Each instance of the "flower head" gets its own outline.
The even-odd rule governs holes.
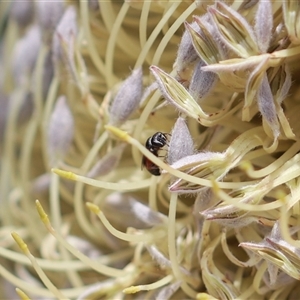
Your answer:
[[[46,1],[0,2],[1,31],[0,118],[0,254],[1,258],[0,275],[3,285],[13,285],[22,299],[52,298],[63,299],[129,298],[134,299],[289,299],[296,298],[300,276],[299,208],[300,190],[299,59],[300,53],[299,1],[244,0],[240,1],[62,1]],[[152,176],[141,170],[141,161],[159,171]],[[161,134],[166,138],[149,146],[146,141]],[[9,292],[4,297],[12,299],[17,296]]]

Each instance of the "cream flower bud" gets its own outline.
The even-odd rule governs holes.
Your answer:
[[[203,71],[210,71],[216,73],[223,84],[232,89],[238,92],[245,92],[245,87],[248,83],[249,79],[249,73],[253,73],[256,68],[261,67],[266,63],[263,57],[251,57],[247,59],[229,59],[225,61],[220,64],[216,64],[204,66],[202,68]],[[255,94],[255,90],[253,93]]]
[[[109,123],[113,125],[119,125],[126,121],[129,117],[137,108],[142,98],[143,90],[143,77],[142,68],[140,67],[132,72],[132,73],[122,84],[117,94],[114,99],[110,108],[109,117]]]
[[[188,128],[185,121],[182,117],[179,117],[176,122],[173,128],[171,135],[170,143],[169,143],[167,160],[169,164],[172,164],[182,158],[193,154],[194,152],[194,147],[193,140],[191,136]]]
[[[227,174],[228,170],[228,162],[224,153],[205,152],[201,152],[196,154],[184,157],[171,165],[175,169],[177,169],[188,174],[202,178],[214,178],[217,180],[221,180]],[[178,179],[169,186],[169,190],[172,192],[185,193],[192,193],[199,192],[204,187],[190,183],[189,183],[181,179]]]
[[[202,117],[204,118],[208,117],[202,110],[198,104],[183,86],[174,78],[159,68],[155,66],[151,66],[150,69],[156,79],[156,81],[162,94],[167,101],[174,106],[181,112],[197,120],[198,120]]]
[[[59,160],[63,159],[68,152],[72,142],[74,133],[74,121],[72,113],[68,105],[67,100],[65,96],[60,96],[57,100],[49,121],[49,124],[47,138],[47,148],[49,157],[50,165],[56,164]]]
[[[279,222],[276,222],[269,236],[265,237],[262,241],[257,243],[253,242],[242,242],[239,246],[252,251],[267,261],[269,266],[268,270],[270,274],[270,269],[273,270],[275,266],[280,269],[285,273],[291,277],[299,280],[300,274],[300,260],[299,262],[300,249],[288,244],[287,242],[282,239],[280,231],[280,227]],[[270,276],[271,280],[270,284],[273,285],[277,282],[277,276]],[[294,228],[296,232],[299,229]]]
[[[212,6],[208,7],[208,11],[211,16],[218,31],[221,39],[227,47],[228,47],[238,55],[245,58],[259,53],[259,50],[256,44],[255,40],[255,36],[253,30],[249,24],[243,16],[239,13],[225,4],[217,1],[216,8]]]
[[[257,2],[260,0],[250,0],[242,2],[239,8],[239,12],[240,11],[246,10],[252,7],[257,4]]]
[[[289,92],[290,88],[292,84],[292,79],[290,70],[288,66],[286,65],[285,65],[281,67],[280,68],[278,72],[270,83],[272,94],[275,95],[276,102],[281,105],[283,101],[287,96]]]
[[[209,14],[205,14],[204,16],[194,16],[195,23],[197,23],[201,30],[197,32],[187,23],[185,23],[185,27],[189,32],[191,36],[194,47],[201,59],[207,64],[213,64],[225,59],[227,57],[228,47],[221,41],[220,36],[212,18],[211,18]]]
[[[290,0],[285,0],[282,5],[283,9],[283,15],[284,19],[285,27],[288,33],[289,38],[293,44],[299,44],[300,42],[300,33],[299,18],[300,10],[299,3],[298,1]]]

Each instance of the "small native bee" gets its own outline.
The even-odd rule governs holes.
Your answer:
[[[161,132],[157,132],[152,136],[148,138],[145,144],[145,147],[152,153],[156,156],[158,157],[158,151],[167,144],[167,134]],[[142,161],[142,165],[153,175],[157,176],[161,175],[161,171],[160,168],[145,156],[143,156]]]

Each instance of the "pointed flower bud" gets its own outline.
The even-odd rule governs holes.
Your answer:
[[[259,50],[256,44],[255,40],[255,36],[253,31],[251,27],[243,16],[239,13],[222,2],[216,2],[216,9],[212,6],[208,7],[208,11],[212,18],[222,40],[228,48],[229,48],[233,51],[239,56],[245,58],[259,53]]]
[[[130,116],[137,108],[142,98],[143,90],[143,76],[142,69],[140,66],[138,69],[134,70],[130,76],[123,82],[120,88],[111,105],[109,112],[109,123],[116,126],[120,125],[126,121]]]
[[[283,101],[287,96],[289,92],[290,88],[292,84],[292,80],[291,73],[289,68],[286,64],[282,66],[281,66],[278,71],[274,77],[270,82],[272,93],[278,104],[282,104]]]
[[[300,249],[293,247],[295,246],[290,245],[282,239],[280,231],[280,225],[278,221],[274,225],[270,235],[265,238],[265,239],[258,243],[246,242],[240,243],[239,247],[240,246],[244,248],[252,251],[267,261],[268,263],[277,267],[291,277],[299,280],[300,276],[300,261],[299,257],[300,253]],[[273,278],[273,282],[277,279]]]
[[[171,165],[174,169],[177,169],[190,175],[196,176],[201,178],[210,179],[215,178],[216,180],[220,180],[226,175],[227,171],[226,165],[227,167],[228,162],[224,153],[205,152],[201,152],[193,155],[187,156],[179,160]],[[190,182],[187,182],[181,179],[179,179],[170,185],[169,189],[171,192],[184,193],[192,193],[199,192],[203,187]]]
[[[92,11],[95,11],[99,10],[100,6],[99,1],[97,0],[88,0],[89,9]]]
[[[186,23],[185,24],[186,29],[190,34],[193,45],[196,51],[203,61],[207,64],[212,64],[216,63],[221,59],[222,53],[216,42],[216,37],[214,33],[213,35],[214,30],[212,27],[210,20],[209,15],[205,15],[201,17],[194,17],[196,23],[201,28],[197,32],[190,24]]]
[[[31,23],[34,15],[34,1],[32,0],[22,0],[24,1],[13,0],[11,4],[11,10],[10,14],[12,18],[16,20],[16,21],[20,27],[25,27]]]
[[[49,51],[45,59],[43,69],[43,75],[42,85],[43,99],[46,99],[54,74],[54,68],[51,51]]]
[[[181,281],[177,281],[177,282],[168,285],[162,288],[157,294],[155,300],[166,299],[172,299],[172,297],[177,291],[182,283]]]
[[[126,144],[121,144],[110,151],[96,163],[92,169],[88,172],[87,177],[93,178],[106,175],[107,174],[113,170],[118,164],[125,148]]]
[[[228,277],[223,274],[221,276],[220,272],[216,266],[214,257],[213,253],[216,247],[216,243],[214,244],[213,245],[206,248],[206,249],[202,255],[200,263],[202,271],[202,278],[209,295],[214,297],[218,299],[238,299],[239,292],[233,284]]]
[[[143,229],[162,224],[165,220],[165,216],[158,212],[154,211],[146,205],[140,202],[136,199],[128,195],[124,194],[117,193],[113,193],[107,197],[104,204],[102,208],[106,215],[110,215],[110,219],[127,227],[132,227],[136,228]],[[115,214],[117,210],[119,213]]]
[[[9,97],[5,94],[3,92],[1,88],[0,90],[0,108],[1,106],[0,113],[0,152],[1,150],[1,145],[5,136],[5,131],[9,113]]]
[[[169,258],[165,257],[165,256],[157,247],[150,245],[152,246],[147,246],[147,249],[149,253],[156,262],[160,267],[162,270],[167,269],[172,267],[172,264]],[[180,267],[181,272],[189,276],[191,275],[188,270],[187,271],[184,267]]]
[[[32,191],[32,193],[37,194],[44,192],[48,190],[51,182],[51,175],[48,173],[44,173],[33,180],[31,189]]]
[[[229,59],[220,63],[211,65],[203,66],[202,69],[204,71],[210,71],[216,73],[219,77],[222,83],[226,86],[232,89],[237,92],[244,92],[249,78],[249,74],[262,62],[266,63],[263,56],[254,56],[246,59],[241,59],[237,58],[233,59]]]
[[[299,260],[300,254],[300,248],[298,248],[290,244],[283,239],[281,233],[280,224],[278,220],[274,225],[272,230],[270,236],[266,237],[265,239],[272,245],[276,248],[280,250],[283,254],[287,256],[288,258],[298,269],[300,272],[300,258]],[[299,227],[294,227],[290,228],[290,235],[294,234],[299,231]]]
[[[77,22],[77,14],[75,6],[69,6],[65,11],[60,21],[57,26],[53,37],[52,48],[54,62],[55,62],[57,67],[59,67],[59,63],[62,63],[68,70],[71,74],[75,72],[74,59],[74,49],[75,39],[77,35],[78,31]]]
[[[262,80],[268,67],[268,57],[263,57],[263,55],[257,56],[262,58],[258,63],[257,61],[257,65],[253,68],[249,70],[250,75],[248,79],[247,80],[245,92],[245,98],[244,102],[245,102],[243,110],[243,114],[242,117],[244,121],[250,121],[250,113],[249,111],[252,104],[256,96],[261,85]],[[248,60],[252,58],[248,58],[247,60]]]
[[[266,121],[270,127],[273,133],[273,134],[275,141],[278,137],[280,133],[278,120],[275,106],[274,101],[269,82],[268,81],[267,75],[265,75],[263,79],[260,87],[257,94],[257,101],[260,113],[262,114],[262,116]]]
[[[37,0],[36,3],[37,20],[39,24],[43,34],[43,40],[48,44],[50,44],[52,39],[53,33],[54,32],[56,27],[64,12],[64,2],[63,0],[49,1]]]
[[[270,42],[272,37],[273,19],[272,5],[270,1],[271,0],[260,0],[258,6],[257,11],[255,17],[255,24],[254,29],[257,42],[259,49],[262,53],[266,53],[269,47]]]
[[[155,82],[151,83],[149,86],[148,85],[145,89],[142,96],[140,103],[140,107],[144,107],[142,106],[145,105],[150,98],[158,88],[157,82]]]
[[[273,255],[273,253],[276,253],[276,249],[266,241],[262,240],[264,241],[258,242],[243,242],[238,245],[240,246],[246,250],[249,250],[257,255],[258,254],[259,255],[263,253],[269,253]],[[270,274],[270,272],[275,270],[277,268],[276,264],[275,264],[268,260],[268,272],[270,276],[270,282],[271,284],[275,282],[276,282],[278,273],[276,274]]]
[[[12,63],[13,72],[14,78],[16,82],[16,85],[21,85],[29,79],[29,74],[33,71],[41,44],[41,33],[39,28],[37,25],[33,25],[27,30],[23,38],[17,42],[14,49]]]
[[[193,154],[194,153],[194,149],[193,140],[191,136],[188,128],[185,121],[182,117],[179,117],[176,122],[173,128],[171,135],[170,143],[169,143],[167,160],[169,164],[172,164],[182,158]]]
[[[261,141],[266,136],[262,128],[254,128],[245,132],[236,138],[227,149],[224,153],[214,152],[202,152],[189,156],[183,158],[172,164],[172,167],[186,173],[200,178],[218,181],[223,179],[230,170],[237,166],[247,153],[257,146],[261,146]],[[203,188],[203,186],[188,182],[180,178],[172,184],[169,188],[170,191],[175,192],[186,193],[197,192]],[[260,191],[269,186],[263,182],[260,187]]]
[[[185,69],[189,67],[195,63],[199,58],[199,57],[193,46],[191,38],[189,33],[187,29],[183,35],[178,49],[177,56],[175,63],[176,68],[179,74],[185,71]],[[193,23],[189,25],[194,30],[197,32],[199,29],[199,27],[196,22],[193,22]]]
[[[215,194],[221,201],[216,205],[212,208],[206,210],[201,213],[205,218],[207,220],[211,220],[216,222],[224,226],[235,227],[237,228],[246,226],[253,222],[258,222],[259,218],[256,216],[252,216],[251,212],[242,209],[237,206],[237,204],[250,204],[254,205],[259,204],[265,195],[269,192],[271,188],[267,186],[266,181],[267,180],[263,180],[257,184],[249,185],[239,189],[231,191],[229,194],[222,193],[214,188],[212,190]],[[231,203],[235,204],[226,204],[222,201],[227,201],[225,200],[230,199]]]
[[[197,120],[198,120],[202,117],[205,118],[209,117],[203,112],[201,108],[193,98],[181,84],[174,78],[162,70],[155,66],[151,66],[150,69],[155,77],[161,92],[164,97],[168,102],[174,106],[181,112]]]
[[[293,44],[300,44],[300,29],[299,22],[300,8],[299,3],[298,1],[290,0],[285,0],[282,5],[283,7],[283,13],[285,25],[286,29],[287,29],[289,38]]]
[[[68,152],[72,142],[74,133],[74,121],[72,113],[68,105],[67,100],[65,96],[60,96],[57,100],[50,118],[49,123],[47,139],[47,148],[49,157],[50,165],[56,164],[60,160],[64,159],[65,156]]]
[[[34,103],[33,96],[32,92],[29,92],[25,94],[23,99],[21,105],[18,117],[18,124],[23,124],[28,121],[30,117],[31,117],[34,110]]]
[[[242,2],[239,8],[239,11],[242,11],[247,10],[255,5],[256,5],[259,0],[248,0],[243,2]]]
[[[216,74],[212,72],[202,70],[202,67],[205,66],[205,62],[199,61],[195,67],[189,87],[189,92],[194,99],[198,102],[202,100],[212,89],[218,78]]]
[[[87,240],[74,235],[69,235],[66,237],[66,241],[75,248],[82,253],[88,257],[93,259],[97,259],[102,253],[92,244]]]
[[[225,206],[219,205],[215,208],[209,209],[202,212],[201,213],[201,214],[206,220],[213,221],[223,226],[234,228],[241,228],[247,226],[252,223],[258,221],[258,217],[254,216],[248,215],[248,212],[240,210],[233,205],[227,205]]]

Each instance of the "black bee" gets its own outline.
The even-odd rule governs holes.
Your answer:
[[[152,153],[156,156],[158,157],[158,151],[167,144],[167,134],[161,132],[157,132],[152,136],[148,138],[145,144],[145,147]],[[161,171],[160,168],[145,156],[143,156],[142,161],[142,165],[153,175],[157,176],[161,175]]]

